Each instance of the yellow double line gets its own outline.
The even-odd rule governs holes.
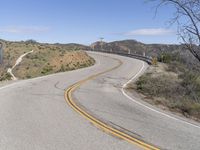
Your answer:
[[[73,97],[72,98],[72,93],[84,83],[97,77],[98,76],[116,69],[122,65],[122,63],[120,60],[113,58],[118,61],[119,61],[119,64],[115,66],[114,67],[100,73],[98,73],[89,77],[74,84],[68,88],[65,92],[65,99],[70,106],[77,112],[92,123],[99,128],[108,133],[110,133],[133,144],[138,146],[146,150],[159,150],[159,148],[156,148],[156,147],[146,143],[127,134],[111,126],[96,118],[92,115],[88,113],[76,104]]]

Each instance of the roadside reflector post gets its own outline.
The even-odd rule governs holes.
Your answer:
[[[128,50],[128,54],[130,54],[131,53],[129,48]]]

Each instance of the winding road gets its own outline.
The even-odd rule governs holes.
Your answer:
[[[176,150],[200,150],[200,124],[187,119],[175,116],[153,107],[140,100],[140,98],[124,90],[124,88],[130,80],[134,80],[142,74],[147,69],[148,65],[142,61],[117,55],[92,52],[88,53],[96,60],[96,64],[90,67],[68,72],[56,74],[38,78],[15,82],[15,83],[0,87],[0,150],[86,150],[90,149],[101,150],[103,149],[108,150],[157,149]],[[77,110],[82,110],[82,113]]]

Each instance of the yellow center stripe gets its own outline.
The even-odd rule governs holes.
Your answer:
[[[70,106],[77,112],[96,126],[103,130],[116,136],[129,142],[142,148],[146,150],[158,150],[160,149],[156,147],[136,138],[131,136],[126,133],[119,130],[105,123],[99,119],[94,117],[94,116],[88,113],[76,104],[73,98],[72,97],[72,93],[84,83],[97,77],[101,75],[116,69],[122,65],[122,62],[119,60],[115,58],[112,58],[119,62],[118,65],[115,66],[109,69],[91,76],[87,78],[76,83],[68,88],[65,92],[65,99]]]

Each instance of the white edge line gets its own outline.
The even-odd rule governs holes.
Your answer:
[[[152,111],[162,115],[171,119],[173,119],[177,121],[179,121],[188,125],[191,125],[192,126],[200,129],[200,126],[196,125],[180,119],[174,117],[159,111],[152,108],[134,99],[127,94],[126,93],[124,90],[124,89],[127,85],[128,84],[133,80],[143,71],[144,67],[144,62],[142,61],[143,64],[142,67],[137,74],[136,74],[127,82],[122,86],[121,90],[123,94],[124,95],[130,100],[137,104],[146,108]]]
[[[137,104],[142,106],[150,110],[162,115],[175,120],[185,123],[192,126],[200,129],[200,126],[187,122],[183,120],[181,120],[166,114],[152,108],[143,104],[144,103],[141,103],[138,101],[134,99],[128,95],[126,93],[124,90],[124,89],[127,85],[128,84],[133,80],[143,71],[144,67],[144,63],[142,60],[142,65],[143,63],[142,67],[137,74],[136,74],[127,82],[122,86],[121,90],[123,94],[124,95],[129,99]],[[1,87],[0,86],[0,90],[8,88],[16,85],[17,84],[22,83],[20,82],[15,82],[17,83],[12,83],[8,85]],[[50,75],[39,77],[37,77],[32,79],[22,80],[23,81],[28,81],[32,80],[41,79],[51,76],[53,76],[56,74],[52,74]],[[96,65],[100,65],[100,62],[97,62]],[[65,71],[64,73],[66,73]]]

